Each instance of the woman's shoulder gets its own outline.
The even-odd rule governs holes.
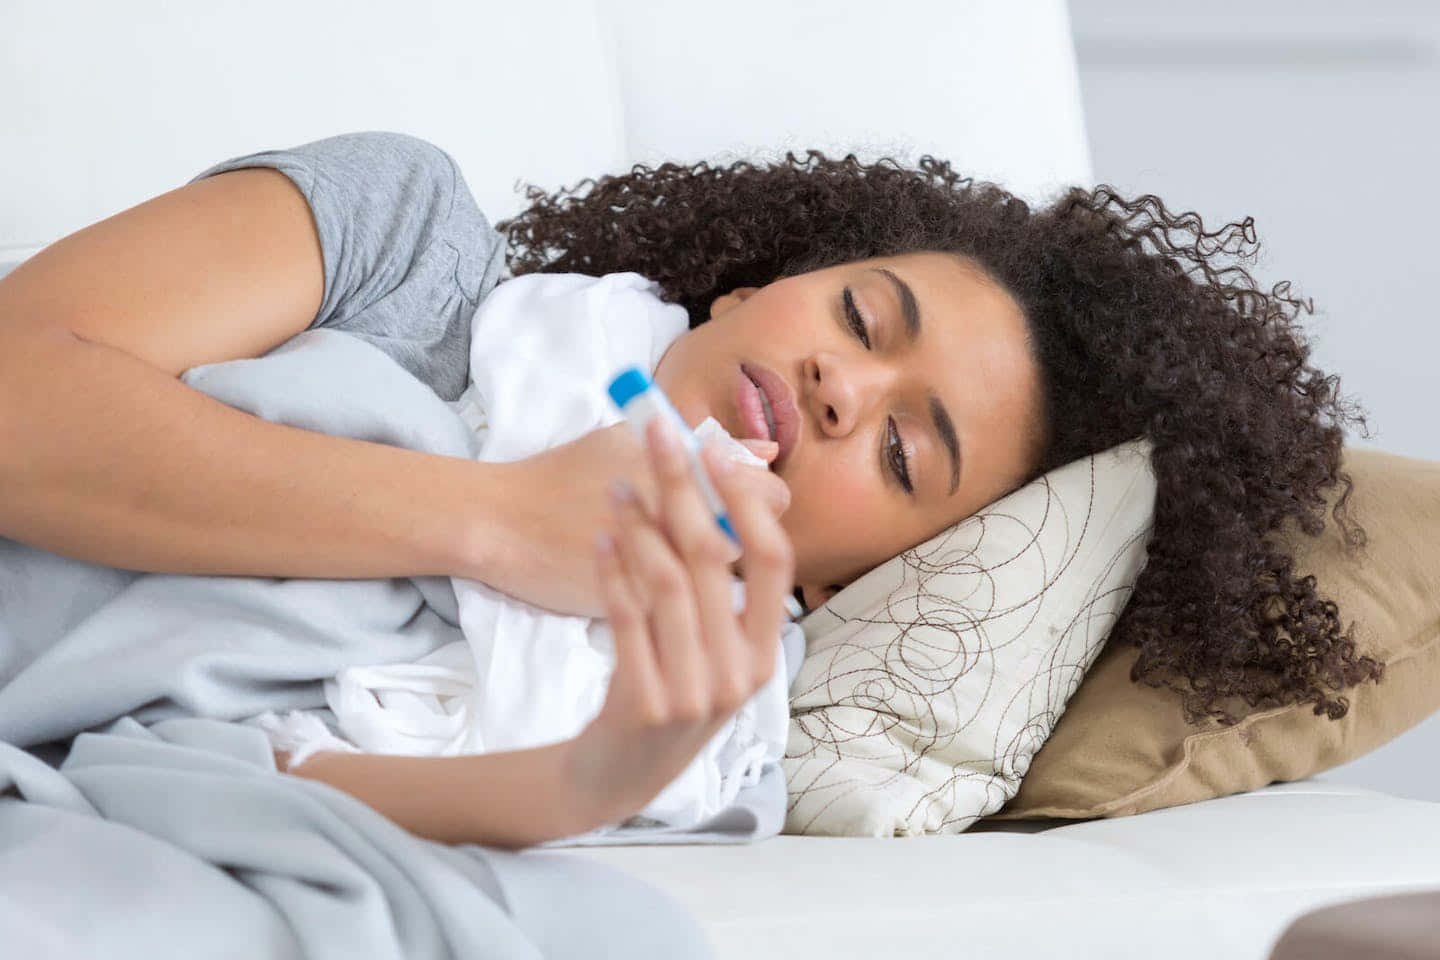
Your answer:
[[[505,242],[480,210],[454,159],[443,147],[421,137],[393,131],[359,131],[241,155],[211,166],[194,179],[246,167],[273,167],[290,177],[305,196],[318,232],[324,268],[324,294],[311,328],[328,327],[363,337],[382,349],[447,399],[454,399],[464,387],[470,320],[477,306],[498,283],[504,263]]]

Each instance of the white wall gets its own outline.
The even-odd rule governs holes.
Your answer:
[[[520,202],[512,187],[519,176],[544,184],[570,183],[624,161],[617,83],[595,0],[547,0],[542,4],[408,0],[403,5],[367,0],[250,0],[246,3],[76,0],[0,0],[0,261],[22,259],[69,233],[178,186],[218,160],[260,150],[291,146],[347,131],[394,130],[430,139],[455,154],[480,205],[494,220]]]
[[[766,155],[812,146],[869,159],[886,152],[905,160],[930,151],[981,177],[997,178],[1032,198],[1090,175],[1065,0],[891,0],[881,9],[868,0],[726,0],[724,4],[672,3],[661,0],[535,0],[526,4],[453,0],[251,0],[243,4],[84,0],[0,0],[0,261],[24,259],[58,238],[177,186],[220,159],[356,130],[396,130],[430,139],[454,155],[481,209],[495,222],[523,208],[518,179],[551,189],[645,163]]]
[[[1287,278],[1316,304],[1317,315],[1308,319],[1317,365],[1340,376],[1342,391],[1359,400],[1370,414],[1371,439],[1351,442],[1427,459],[1440,459],[1436,393],[1440,388],[1440,315],[1434,288],[1440,254],[1434,238],[1440,215],[1440,5],[1420,0],[1263,0],[1209,0],[1203,5],[1156,4],[1148,0],[1073,0],[1070,5],[1095,177],[1125,191],[1156,193],[1173,209],[1197,210],[1210,226],[1254,215],[1263,253],[1253,269],[1265,287]],[[1439,714],[1376,752],[1322,777],[1440,801],[1440,719]]]

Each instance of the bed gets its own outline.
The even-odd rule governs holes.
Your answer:
[[[584,853],[663,887],[696,912],[721,956],[767,960],[788,957],[932,957],[983,956],[1263,960],[1292,920],[1315,909],[1359,899],[1440,888],[1440,811],[1435,803],[1399,798],[1367,789],[1307,780],[1129,817],[1080,821],[984,821],[962,834],[898,839],[782,836],[751,846],[707,849],[654,847],[589,848]],[[1354,842],[1325,842],[1321,837],[1348,835]]]
[[[351,130],[396,129],[431,139],[454,155],[482,208],[496,221],[518,209],[517,178],[552,187],[638,162],[759,155],[808,146],[912,157],[930,151],[1033,199],[1091,176],[1067,13],[1063,0],[889,3],[884,21],[867,4],[734,2],[711,12],[631,0],[578,0],[498,8],[425,1],[397,9],[377,3],[292,6],[269,0],[241,9],[89,4],[82,15],[36,0],[21,0],[6,12],[10,54],[0,60],[7,97],[7,150],[0,158],[0,181],[8,185],[0,229],[0,263],[21,261],[58,237],[180,184],[219,158]],[[783,836],[756,844],[634,846],[528,851],[520,859],[585,858],[661,890],[692,915],[719,957],[1021,956],[1266,958],[1292,920],[1320,907],[1384,894],[1440,890],[1440,805],[1317,780],[1304,780],[1134,816],[1090,820],[982,821],[961,835],[889,839]],[[904,84],[876,83],[903,72]]]

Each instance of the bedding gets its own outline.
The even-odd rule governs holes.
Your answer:
[[[1337,603],[1342,623],[1353,626],[1357,657],[1368,655],[1387,664],[1378,683],[1367,681],[1345,691],[1348,713],[1337,722],[1315,714],[1308,704],[1248,710],[1240,703],[1241,721],[1228,728],[1211,719],[1192,727],[1182,717],[1177,693],[1130,682],[1130,671],[1140,652],[1134,648],[1107,648],[1094,665],[1012,801],[992,819],[1121,816],[1208,799],[1311,776],[1376,749],[1440,710],[1440,463],[1358,448],[1347,448],[1342,464],[1355,483],[1347,508],[1367,533],[1367,544],[1360,553],[1348,555],[1330,511],[1342,490],[1328,492],[1325,532],[1314,538],[1290,528],[1284,533],[1299,572],[1316,577],[1316,591]]]
[[[315,958],[590,958],[599,947],[621,957],[709,956],[704,937],[684,909],[657,889],[618,870],[552,853],[546,861],[481,846],[448,846],[417,838],[349,795],[316,782],[276,775],[268,743],[260,730],[238,724],[179,716],[146,726],[127,716],[79,737],[59,770],[9,743],[0,743],[0,929],[7,958],[149,960],[154,957]]]
[[[587,848],[581,855],[664,885],[698,917],[723,960],[876,960],[942,960],[1001,957],[1077,960],[1264,960],[1291,921],[1317,907],[1381,895],[1440,889],[1440,805],[1312,779],[1118,819],[981,822],[962,834],[894,838],[781,836],[761,844],[688,850],[639,846]]]
[[[17,922],[38,948],[52,938],[58,955],[91,956],[86,937],[104,937],[106,956],[155,947],[158,918],[122,929],[117,918],[133,909],[238,944],[265,943],[282,957],[302,946],[314,956],[354,956],[364,934],[373,956],[539,956],[552,911],[579,899],[577,922],[558,925],[579,932],[592,905],[600,911],[572,955],[588,956],[584,942],[638,943],[641,955],[670,956],[692,944],[693,924],[662,895],[614,874],[554,861],[514,866],[501,853],[477,847],[454,850],[415,838],[340,791],[299,778],[276,776],[269,742],[260,728],[238,722],[266,710],[322,707],[321,680],[352,664],[413,661],[461,637],[455,593],[447,577],[336,581],[148,574],[87,565],[0,538],[0,901],[32,905]],[[473,455],[474,436],[444,400],[376,348],[342,332],[311,329],[262,358],[194,368],[184,376],[189,384],[252,414],[292,425],[455,456]],[[685,839],[733,842],[776,831],[783,816],[783,785],[773,775],[740,795],[732,808]],[[103,919],[73,930],[76,915]]]
[[[789,799],[785,833],[896,837],[961,832],[1014,796],[1028,767],[1107,638],[1143,567],[1156,494],[1147,441],[1141,438],[1055,469],[846,586],[803,621],[808,652],[791,692],[791,733],[783,761]]]

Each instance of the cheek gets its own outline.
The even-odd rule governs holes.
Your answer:
[[[723,341],[706,331],[710,323],[681,335],[663,354],[653,377],[685,421],[694,428],[709,415],[728,424],[730,399],[728,374],[732,369],[726,358]]]
[[[792,496],[791,506],[782,517],[782,524],[792,539],[796,552],[797,570],[812,577],[837,576],[866,558],[866,547],[873,547],[882,523],[880,504],[876,499],[883,494],[852,465],[831,467],[827,464],[825,468],[797,471],[787,478]]]

